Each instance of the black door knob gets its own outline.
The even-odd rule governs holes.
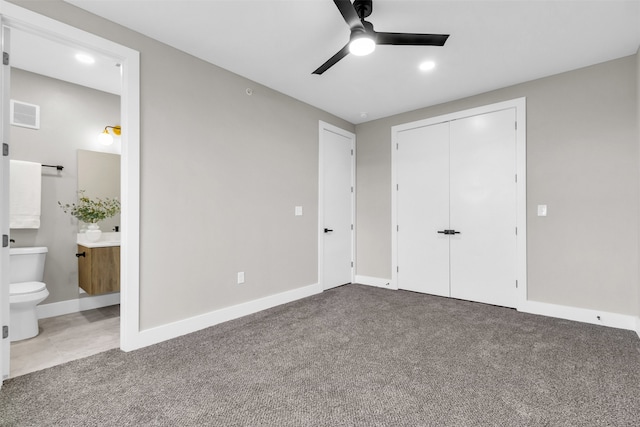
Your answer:
[[[442,234],[448,235],[461,234],[461,232],[449,229],[445,229],[447,230],[437,231],[437,233]]]
[[[334,230],[332,229],[324,228],[324,233],[333,232]]]

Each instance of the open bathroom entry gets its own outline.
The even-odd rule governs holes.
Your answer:
[[[133,349],[138,328],[139,142],[139,65],[137,52],[7,3],[0,2],[3,30],[3,51],[9,55],[9,64],[3,67],[2,114],[3,142],[8,142],[7,153],[2,160],[2,234],[10,237],[14,246],[44,246],[49,247],[44,282],[49,290],[49,297],[41,303],[38,316],[49,317],[112,304],[121,303],[120,330],[120,348]],[[116,197],[115,191],[122,204],[120,216],[101,223],[104,233],[101,240],[120,240],[120,295],[109,289],[83,289],[79,288],[77,243],[84,238],[85,225],[63,212],[56,202],[75,203],[78,190],[91,197]],[[7,209],[10,199],[9,179],[11,168],[9,159],[24,160],[34,163],[49,164],[54,167],[42,166],[40,228],[10,229]],[[16,126],[11,114],[25,104],[28,109],[37,106],[40,114],[57,115],[56,125],[45,128]],[[3,244],[1,262],[0,316],[3,325],[11,329],[9,310],[9,247]],[[61,57],[64,51],[85,54],[105,68],[102,74],[95,69],[75,75],[66,72],[64,62],[78,59]],[[109,146],[98,143],[98,135],[108,126],[121,126],[121,133]],[[8,338],[3,338],[0,358],[3,380],[9,376],[10,346]],[[41,96],[48,94],[57,94],[55,104]],[[74,105],[86,104],[85,111],[70,108]],[[116,166],[120,166],[117,176],[110,175]]]

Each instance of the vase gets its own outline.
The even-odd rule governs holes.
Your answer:
[[[87,226],[87,230],[85,232],[86,240],[90,242],[97,242],[100,238],[102,233],[98,225],[94,223],[92,223]]]

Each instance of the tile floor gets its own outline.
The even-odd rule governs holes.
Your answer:
[[[40,334],[33,338],[11,343],[11,360],[10,377],[16,377],[31,372],[43,369],[119,347],[120,343],[120,305],[106,307],[39,320]]]

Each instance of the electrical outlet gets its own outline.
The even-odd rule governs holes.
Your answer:
[[[239,284],[243,284],[245,281],[245,277],[244,272],[238,272],[237,275],[237,283]]]

